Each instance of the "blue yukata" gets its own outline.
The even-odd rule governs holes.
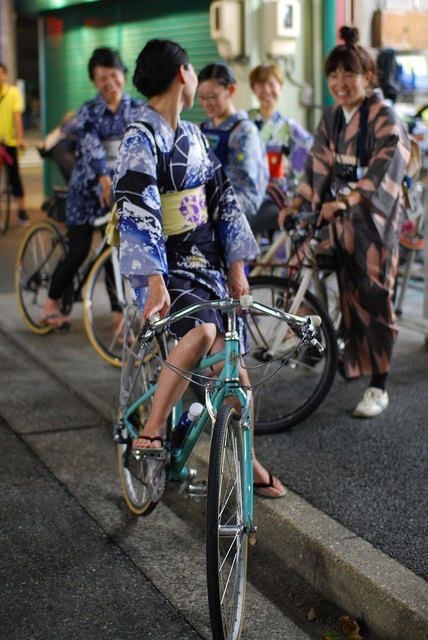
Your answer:
[[[258,247],[247,221],[241,210],[233,190],[216,157],[209,151],[207,143],[197,125],[179,119],[177,130],[173,131],[163,118],[149,107],[145,105],[139,120],[128,127],[119,150],[114,177],[114,190],[119,216],[121,271],[130,281],[135,290],[139,308],[143,309],[147,293],[148,275],[163,274],[171,297],[171,312],[200,300],[223,298],[228,296],[225,277],[229,264],[239,260],[249,261],[257,255]],[[214,322],[220,331],[224,332],[223,320],[217,312],[204,311],[173,326],[177,336],[183,336],[188,330],[202,322]]]
[[[268,182],[269,174],[264,144],[256,127],[249,119],[246,111],[240,110],[216,126],[212,120],[203,121],[201,128],[208,140],[212,149],[222,164],[225,172],[233,187],[242,210],[249,220],[257,213],[262,202]]]
[[[99,201],[99,176],[104,175],[112,176],[114,160],[127,125],[139,117],[144,102],[124,94],[121,101],[117,112],[113,113],[100,95],[82,105],[77,114],[73,133],[77,136],[76,160],[68,188],[68,193],[66,207],[66,224],[73,225],[92,224],[96,218],[105,214],[107,209],[101,207]]]
[[[298,183],[303,176],[306,161],[313,142],[313,136],[295,121],[282,115],[278,110],[270,118],[264,120],[259,109],[253,109],[248,112],[250,119],[255,123],[266,146],[266,151],[269,157],[270,178],[268,194],[281,208],[287,204],[286,194],[295,192]],[[273,163],[278,161],[283,167],[275,167]],[[284,154],[287,160],[284,166]]]

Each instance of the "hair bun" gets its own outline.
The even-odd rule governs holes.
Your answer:
[[[359,39],[359,31],[357,27],[345,26],[340,28],[339,33],[340,37],[346,44],[350,46],[354,46],[358,43]]]

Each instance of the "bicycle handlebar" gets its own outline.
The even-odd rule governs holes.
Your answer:
[[[238,299],[229,298],[207,301],[193,304],[162,319],[158,319],[160,314],[155,314],[149,320],[143,328],[140,335],[144,337],[146,333],[159,332],[167,326],[180,320],[184,317],[197,311],[204,309],[216,309],[227,313],[240,307],[243,311],[253,309],[275,318],[286,322],[293,328],[299,328],[310,334],[315,333],[315,329],[321,325],[321,319],[318,315],[308,316],[297,316],[278,309],[274,309],[261,303],[254,301],[252,295],[245,295]]]

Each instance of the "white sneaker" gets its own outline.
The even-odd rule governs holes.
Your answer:
[[[389,402],[388,393],[379,388],[373,387],[368,387],[365,392],[361,401],[357,405],[353,413],[353,417],[372,417],[378,415],[388,406]]]

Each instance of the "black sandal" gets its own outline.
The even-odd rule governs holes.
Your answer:
[[[253,483],[253,489],[255,494],[268,499],[276,499],[281,498],[286,495],[287,491],[283,486],[282,489],[275,486],[274,482],[275,478],[270,471],[268,471],[269,477],[269,482],[261,482]],[[272,495],[265,491],[267,489],[274,489],[279,492],[278,495]]]

